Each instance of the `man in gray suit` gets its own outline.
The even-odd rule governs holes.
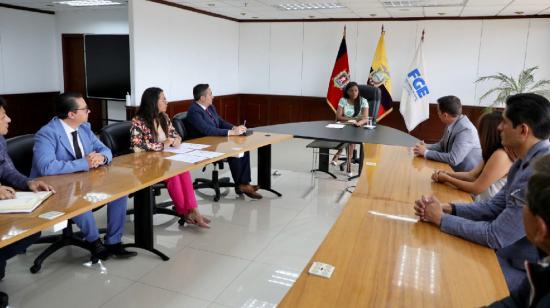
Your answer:
[[[501,137],[503,146],[507,147],[517,154],[518,158],[510,168],[508,173],[506,185],[492,198],[488,200],[462,204],[454,203],[441,203],[433,196],[423,197],[415,202],[414,208],[421,221],[429,222],[439,227],[442,231],[477,243],[495,249],[502,270],[511,293],[518,290],[525,276],[524,261],[534,262],[538,260],[537,250],[526,237],[523,221],[523,203],[515,201],[517,196],[522,197],[532,173],[532,162],[536,158],[550,153],[550,102],[545,98],[537,94],[528,93],[513,95],[507,98],[503,119],[498,127]]]
[[[445,96],[437,99],[438,107],[438,115],[441,121],[446,125],[446,129],[441,140],[435,144],[425,145],[422,143],[416,144],[413,150],[416,155],[425,157],[427,159],[444,162],[450,165],[454,171],[469,171],[475,168],[482,160],[482,153],[479,138],[476,127],[470,121],[467,116],[461,114],[462,109],[460,99],[455,96]]]

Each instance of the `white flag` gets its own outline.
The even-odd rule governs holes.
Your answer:
[[[406,126],[409,132],[413,130],[417,125],[429,118],[429,96],[431,89],[426,77],[423,64],[424,64],[422,50],[423,38],[421,41],[416,51],[416,53],[406,77],[402,94],[400,105],[400,111],[405,121]]]

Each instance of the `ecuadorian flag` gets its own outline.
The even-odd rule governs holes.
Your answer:
[[[368,82],[369,84],[380,88],[381,92],[381,101],[378,114],[376,118],[379,121],[392,111],[393,104],[393,100],[391,96],[391,77],[389,71],[389,67],[386,52],[384,39],[385,33],[383,26],[382,27],[382,31],[376,49],[370,70],[369,78]]]

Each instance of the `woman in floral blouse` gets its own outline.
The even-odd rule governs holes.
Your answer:
[[[182,140],[173,127],[169,118],[166,113],[167,103],[163,90],[154,86],[145,90],[142,96],[140,106],[136,115],[132,120],[131,135],[131,143],[135,152],[144,151],[163,151],[165,146],[172,146],[176,147],[180,145]],[[188,224],[193,224],[205,228],[209,228],[210,220],[200,214],[198,210],[190,173],[187,171],[166,180],[168,191],[174,203],[176,211]]]

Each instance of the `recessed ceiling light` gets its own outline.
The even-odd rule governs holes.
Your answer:
[[[245,16],[246,14],[247,13],[244,12],[240,13],[240,15]]]
[[[441,16],[445,15],[447,13],[441,12],[436,13]]]
[[[388,8],[409,7],[461,7],[465,5],[466,0],[384,0],[380,2],[382,2],[383,6]]]
[[[284,10],[292,11],[295,10],[307,10],[326,9],[330,9],[345,8],[345,6],[339,3],[285,3],[283,4],[274,5],[276,6],[274,7]]]
[[[513,13],[516,13],[514,14],[521,15],[525,13],[522,11],[517,11]]]
[[[119,5],[122,3],[109,0],[86,0],[88,1],[80,0],[72,0],[68,1],[58,1],[53,3],[59,4],[73,6],[81,7],[86,6],[102,6],[115,5]]]
[[[256,16],[251,17],[254,19],[258,19],[258,17]]]
[[[214,7],[216,5],[213,3],[208,3],[207,5],[211,7]]]
[[[311,18],[315,18],[315,16],[314,15],[310,15],[307,17]]]
[[[403,8],[399,9],[399,11],[410,11],[410,9],[406,8]]]
[[[373,17],[377,16],[377,14],[369,14],[369,16]]]

